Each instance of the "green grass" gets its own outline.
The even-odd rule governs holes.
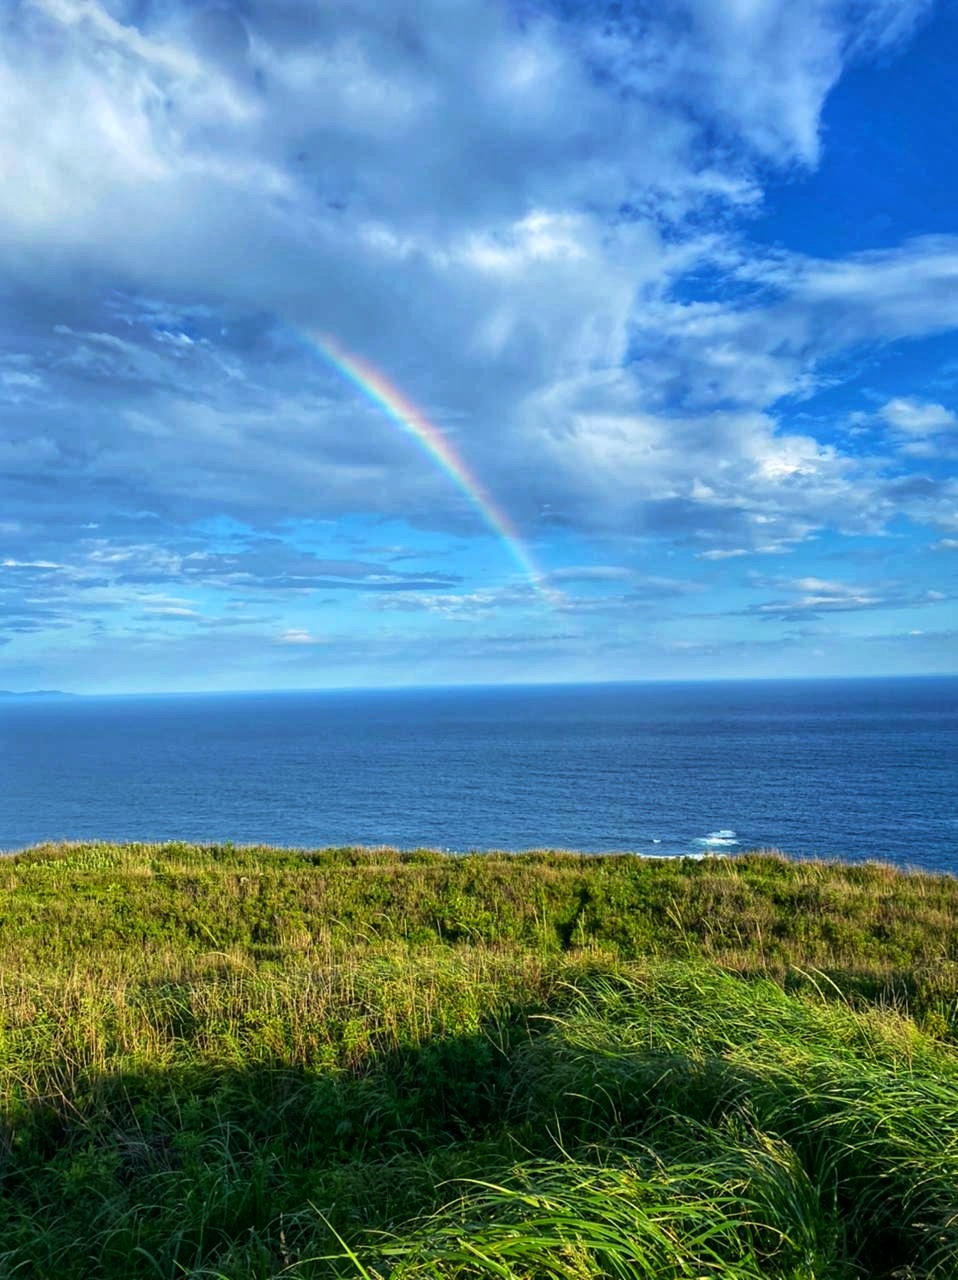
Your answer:
[[[551,853],[453,858],[429,852],[91,844],[37,848],[0,863],[0,1277],[104,1278],[523,1277],[689,1277],[851,1280],[958,1276],[958,881],[882,867],[792,863],[776,855],[675,862]]]

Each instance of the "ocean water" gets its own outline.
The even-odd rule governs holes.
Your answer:
[[[0,698],[0,850],[60,839],[233,841],[310,847],[349,844],[468,849],[566,848],[675,856],[774,847],[796,856],[885,861],[958,873],[958,677],[879,680],[692,683],[53,699]]]

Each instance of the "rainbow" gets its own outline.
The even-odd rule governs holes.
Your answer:
[[[478,511],[487,525],[502,541],[537,593],[552,604],[557,602],[558,594],[545,585],[542,573],[531,556],[514,524],[471,471],[436,425],[373,365],[348,350],[331,335],[314,333],[311,338],[317,348],[345,379],[419,444],[430,459],[447,475]]]

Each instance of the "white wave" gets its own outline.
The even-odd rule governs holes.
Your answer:
[[[714,857],[723,857],[723,854],[709,850],[704,850],[700,852],[665,853],[650,853],[639,851],[630,851],[631,855],[641,859],[660,861],[667,860],[671,861],[690,860],[699,861]]]
[[[707,836],[695,839],[692,843],[705,847],[730,847],[738,844],[737,832],[732,829],[719,829],[708,834]]]

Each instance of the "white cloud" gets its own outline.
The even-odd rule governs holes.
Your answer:
[[[875,608],[884,604],[885,600],[870,587],[836,581],[825,580],[810,576],[787,581],[780,584],[789,594],[785,601],[776,601],[759,604],[754,611],[760,614],[789,616],[794,614],[826,612],[841,612]]]
[[[253,0],[240,10],[196,10],[187,5],[107,6],[91,0],[35,0],[20,6],[5,30],[0,124],[0,225],[10,243],[70,245],[99,262],[182,284],[186,257],[192,281],[223,294],[306,308],[301,270],[309,264],[313,293],[325,278],[319,264],[349,252],[355,226],[393,248],[424,237],[440,250],[449,238],[472,244],[474,257],[499,268],[519,252],[544,256],[579,252],[561,228],[564,219],[629,207],[643,217],[679,219],[705,202],[754,202],[758,192],[750,154],[778,164],[816,161],[820,110],[847,57],[900,40],[925,3],[850,5],[843,0],[814,0],[799,7],[780,0],[719,6],[691,0],[633,16],[603,5],[561,18],[543,8],[517,22],[510,7],[470,0],[395,0],[387,23],[377,0],[330,8],[294,2],[280,8]]]
[[[920,437],[936,434],[954,429],[958,422],[955,414],[938,403],[925,403],[901,397],[887,402],[880,411],[880,415],[886,423],[900,431]]]
[[[236,145],[229,161],[214,141],[254,129],[258,112],[253,97],[238,93],[230,81],[182,42],[144,36],[133,24],[118,21],[94,0],[31,0],[6,27],[0,97],[0,226],[7,236],[35,243],[51,239],[91,247],[107,228],[119,234],[131,213],[140,221],[103,249],[109,253],[134,236],[148,234],[173,212],[174,198],[188,195],[188,183],[209,182],[212,191],[222,184],[277,194],[289,188],[278,170],[244,157]]]
[[[62,569],[64,566],[57,562],[46,560],[18,560],[11,558],[5,558],[0,563],[0,567],[6,568],[51,570],[56,569]]]
[[[523,588],[505,588],[497,590],[486,590],[458,593],[437,593],[397,591],[377,598],[373,604],[379,610],[389,612],[423,612],[452,620],[470,619],[499,612],[504,607],[534,603],[529,591]]]
[[[934,589],[916,589],[903,582],[890,580],[880,583],[848,582],[809,575],[788,579],[783,578],[763,579],[755,575],[752,584],[755,588],[768,588],[784,593],[783,597],[752,605],[746,612],[769,618],[792,618],[813,617],[820,614],[842,613],[881,609],[911,609],[934,606],[950,598],[947,594]]]
[[[948,328],[958,304],[958,239],[942,237],[833,262],[745,248],[720,230],[705,235],[691,216],[756,204],[767,167],[817,162],[822,104],[846,62],[902,41],[926,4],[694,0],[634,12],[600,4],[563,16],[471,0],[395,0],[386,22],[380,0],[338,5],[257,3],[229,10],[71,0],[40,0],[16,7],[0,48],[0,257],[22,290],[32,364],[10,367],[43,401],[35,425],[0,440],[0,458],[14,470],[55,479],[77,524],[100,515],[103,492],[169,522],[226,512],[264,525],[303,515],[422,513],[422,523],[476,532],[475,516],[418,449],[289,335],[289,329],[332,328],[418,401],[524,529],[548,501],[574,528],[624,527],[691,543],[705,562],[786,549],[822,529],[878,530],[901,501],[883,492],[879,466],[779,424],[774,402],[815,388],[837,350]],[[679,303],[674,288],[693,268],[736,285],[734,299]],[[409,592],[410,609],[484,609],[484,596]],[[908,499],[940,515],[949,495],[925,493]]]
[[[145,615],[166,618],[197,619],[200,615],[198,611],[180,603],[164,604],[146,605],[142,611]]]
[[[315,636],[306,628],[289,628],[280,635],[277,642],[282,645],[305,646],[312,646],[323,643],[322,639]]]
[[[827,260],[790,253],[752,250],[725,242],[701,242],[699,267],[721,284],[747,286],[745,293],[722,301],[677,302],[665,297],[642,300],[631,320],[632,363],[649,403],[679,399],[689,408],[737,405],[766,408],[786,396],[806,396],[830,379],[829,362],[857,347],[931,335],[952,329],[958,310],[958,237],[921,237],[892,249]]]

